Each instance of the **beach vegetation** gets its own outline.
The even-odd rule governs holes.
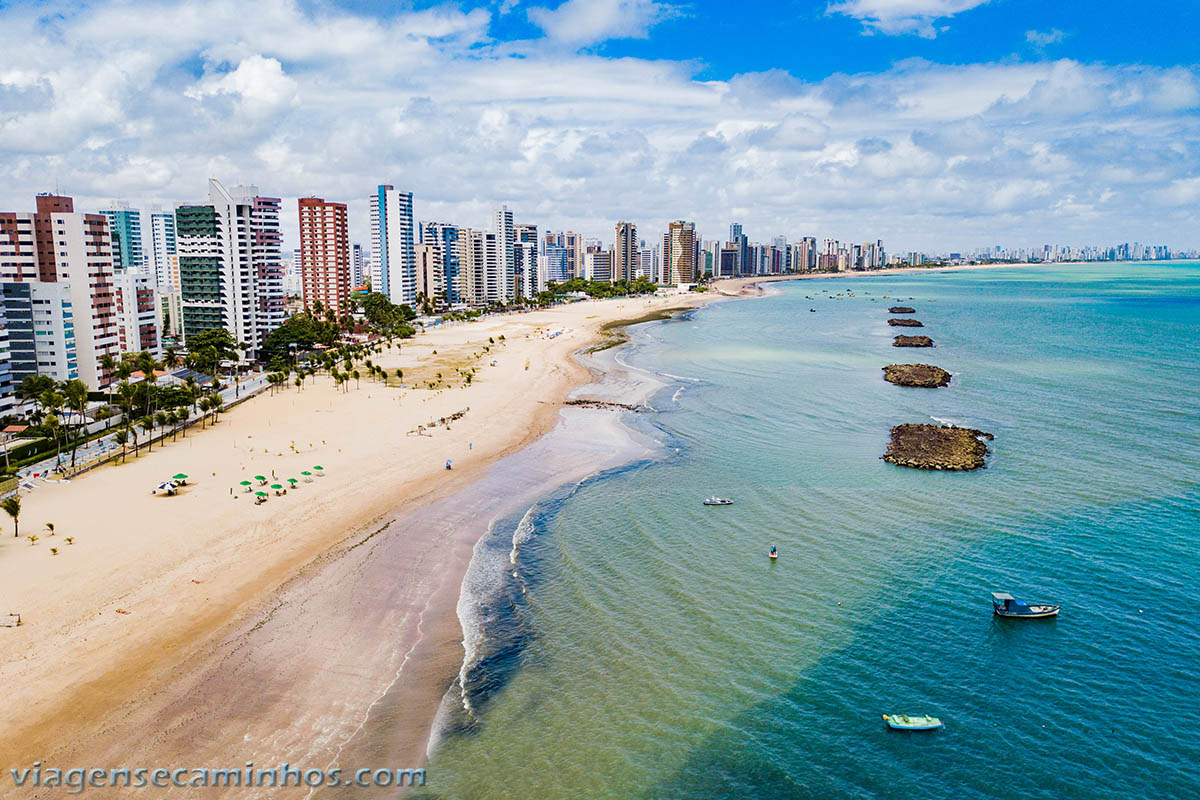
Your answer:
[[[51,555],[57,555],[59,551],[57,547],[51,547],[50,550]]]
[[[74,537],[65,537],[65,541],[66,541],[68,545],[73,545],[74,541],[75,541]]]
[[[55,527],[54,523],[48,522],[44,524],[44,528],[51,536],[55,535]]]
[[[35,533],[26,537],[30,542],[31,545],[36,545],[39,538]]]
[[[0,508],[13,520],[14,530],[14,538],[19,537],[19,519],[21,511],[21,502],[19,497],[9,497],[0,502]]]

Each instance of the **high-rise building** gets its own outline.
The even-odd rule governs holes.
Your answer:
[[[658,283],[658,266],[657,249],[653,247],[646,247],[644,240],[640,243],[640,248],[638,252],[638,261],[637,276]]]
[[[611,283],[615,278],[613,251],[591,247],[584,255],[584,277],[588,280],[607,283]]]
[[[508,277],[502,263],[499,240],[496,233],[466,228],[460,230],[460,256],[462,261],[463,289],[462,301],[477,306],[509,302],[507,293]]]
[[[736,274],[741,275],[753,274],[753,269],[750,263],[751,254],[747,236],[743,232],[743,226],[739,223],[731,223],[730,228],[729,244],[737,251],[737,269]]]
[[[637,277],[638,265],[638,242],[636,224],[620,220],[615,227],[615,238],[613,252],[613,270],[614,280],[621,280],[632,281]]]
[[[209,179],[209,203],[177,206],[176,211],[176,229],[180,271],[182,316],[184,341],[204,330],[223,328],[229,331],[238,343],[245,343],[248,355],[256,353],[266,335],[284,322],[284,269],[278,223],[280,199],[258,196],[256,187],[232,187],[228,190],[215,179]]]
[[[164,212],[158,208],[152,208],[150,214],[151,248],[151,265],[156,284],[166,290],[179,291],[179,282],[178,259],[176,239],[175,217],[173,212]]]
[[[306,309],[312,309],[318,301],[324,309],[332,309],[340,315],[348,311],[352,286],[350,248],[346,204],[329,202],[320,198],[309,197],[298,199],[300,243],[300,262],[303,302]]]
[[[162,317],[157,288],[150,273],[139,270],[118,270],[114,277],[114,282],[120,349],[121,353],[147,351],[157,357],[161,355],[160,326]]]
[[[514,251],[514,299],[524,298],[531,299],[545,288],[544,281],[540,278],[539,263],[539,243],[537,225],[517,223],[514,227],[515,242]]]
[[[504,204],[495,209],[493,216],[493,226],[496,236],[498,257],[503,278],[503,285],[500,291],[504,302],[510,302],[515,296],[514,288],[516,279],[515,250],[516,237],[513,212]]]
[[[441,293],[434,298],[451,305],[463,302],[465,288],[462,267],[462,230],[457,225],[435,222],[424,222],[421,227],[421,242],[438,248],[436,262],[441,272],[440,281]]]
[[[11,414],[16,404],[16,386],[13,375],[10,350],[11,346],[9,327],[4,303],[0,300],[0,417]]]
[[[366,258],[364,249],[360,243],[353,243],[351,250],[351,260],[350,279],[352,288],[357,288],[363,285],[366,274],[365,270],[366,264]]]
[[[71,288],[66,282],[23,281],[0,283],[0,301],[3,305],[8,333],[13,381],[18,384],[26,377],[39,374],[46,375],[57,381],[65,381],[79,378],[74,316],[72,311]]]
[[[697,279],[697,265],[699,261],[700,249],[694,223],[678,220],[670,223],[663,237],[662,264],[662,282],[669,285],[693,284]]]
[[[127,202],[113,201],[108,209],[104,209],[99,212],[107,218],[112,251],[113,269],[141,269],[145,267],[142,239],[141,214],[140,210],[131,208]]]
[[[564,283],[574,277],[571,267],[569,249],[559,244],[546,243],[544,247],[545,253],[539,258],[539,283],[544,286],[550,282],[558,284]]]
[[[372,291],[384,293],[393,304],[414,304],[416,296],[415,285],[416,278],[413,197],[411,192],[397,191],[392,185],[379,185],[376,192],[370,199],[372,260],[371,275]]]
[[[112,246],[105,215],[75,213],[71,197],[43,194],[37,196],[35,213],[13,212],[0,214],[0,240],[5,246],[0,251],[0,280],[7,282],[35,281],[64,284],[69,293],[74,322],[79,376],[92,390],[107,385],[112,378],[103,371],[100,363],[104,354],[118,355],[118,341],[113,284]]]
[[[416,270],[416,293],[419,303],[424,300],[433,301],[444,296],[444,268],[442,262],[442,248],[436,243],[427,243],[423,242],[415,246]]]

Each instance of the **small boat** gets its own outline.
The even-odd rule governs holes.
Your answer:
[[[996,592],[992,594],[994,613],[998,616],[1009,618],[1045,618],[1058,616],[1061,605],[1041,604],[1026,604],[1017,600],[1009,593]]]
[[[810,308],[810,312],[816,312],[816,309],[814,308]]]
[[[883,714],[883,719],[890,728],[900,730],[913,730],[918,731],[935,730],[944,726],[941,720],[931,716],[911,716],[906,714],[894,715]]]
[[[769,559],[774,560],[778,558],[778,552],[776,546],[771,546],[769,553]]]
[[[723,498],[715,496],[711,496],[702,501],[705,506],[723,506],[732,505],[734,501],[730,499]]]

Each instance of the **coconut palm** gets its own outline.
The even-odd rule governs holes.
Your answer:
[[[169,416],[166,412],[160,411],[155,414],[155,420],[156,424],[160,429],[164,429],[171,421]],[[165,439],[165,430],[164,432],[164,441]]]
[[[115,443],[121,446],[121,459],[123,464],[125,462],[126,452],[126,445],[129,440],[128,432],[124,430],[119,430],[113,437]]]
[[[152,416],[146,415],[139,420],[138,425],[147,435],[148,452],[152,452],[153,439],[152,438],[152,433],[154,426],[154,420]]]
[[[21,510],[21,502],[19,497],[9,497],[0,502],[0,507],[13,519],[14,529],[14,538],[19,537],[19,518]]]
[[[75,464],[76,455],[81,434],[86,435],[86,430],[80,431],[86,420],[85,416],[88,402],[87,386],[80,380],[74,379],[61,384],[65,398],[66,406],[77,415],[76,424],[76,434],[73,442],[71,460],[72,468]]]

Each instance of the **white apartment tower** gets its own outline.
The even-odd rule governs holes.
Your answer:
[[[414,305],[416,298],[416,264],[412,193],[399,191],[390,185],[379,185],[370,200],[371,243],[373,254],[371,269],[371,291],[384,293],[392,303]]]
[[[268,333],[283,323],[286,317],[283,286],[284,275],[279,228],[279,199],[259,196],[256,187],[233,187],[228,190],[215,179],[209,179],[209,203],[177,206],[176,211],[176,230],[180,272],[184,340],[204,330],[218,328],[227,329],[237,342],[247,344],[247,354],[255,354]]]

